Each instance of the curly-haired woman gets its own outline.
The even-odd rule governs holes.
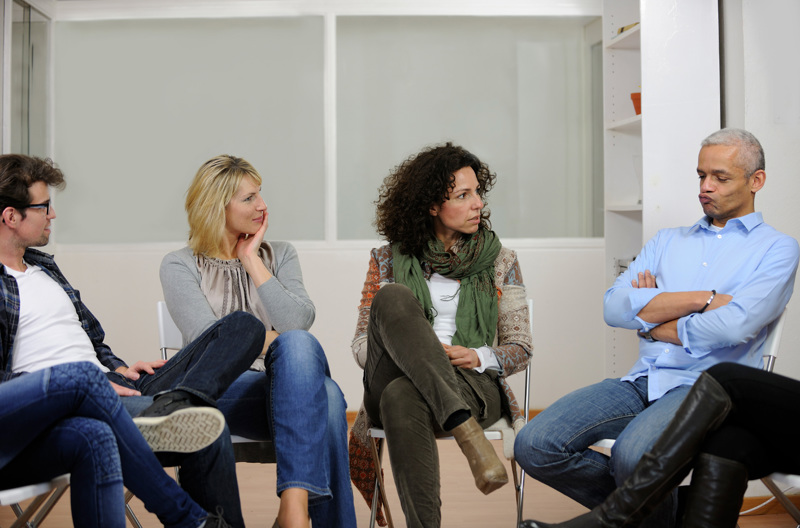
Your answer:
[[[384,180],[377,203],[376,228],[389,244],[372,251],[360,307],[353,349],[357,363],[365,369],[363,407],[351,436],[351,476],[369,501],[369,474],[360,463],[368,422],[384,427],[392,469],[408,527],[437,527],[441,524],[438,456],[434,435],[445,432],[455,437],[468,461],[478,489],[487,494],[505,484],[509,478],[492,445],[484,438],[482,429],[496,422],[504,413],[521,419],[521,414],[505,378],[525,368],[532,348],[525,291],[516,254],[503,246],[491,228],[484,199],[497,178],[485,164],[463,148],[449,144],[426,149],[403,162]]]

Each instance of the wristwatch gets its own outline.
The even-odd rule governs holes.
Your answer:
[[[645,332],[639,331],[640,335],[650,342],[654,342],[657,340],[652,337],[651,332],[652,331],[643,331]]]

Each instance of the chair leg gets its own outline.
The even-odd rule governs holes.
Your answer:
[[[517,509],[517,527],[521,524],[522,520],[524,496],[524,491],[525,471],[520,467],[518,474],[516,462],[512,458],[511,464],[515,487],[515,494]]]
[[[796,523],[800,524],[800,511],[786,496],[783,492],[774,482],[771,478],[767,477],[761,479],[763,483],[792,517]]]
[[[32,522],[30,523],[34,528],[40,526],[56,504],[62,497],[69,487],[69,483],[57,486],[53,493],[50,496],[47,501],[38,512]]]
[[[48,496],[46,493],[35,498],[27,508],[23,511],[21,507],[17,504],[13,504],[11,507],[18,519],[11,525],[11,528],[20,528],[27,525],[27,522],[44,502],[45,502]]]
[[[393,528],[393,523],[385,491],[381,461],[385,442],[380,442],[380,439],[372,438],[370,442],[376,474],[375,490],[372,503],[370,521],[370,528],[374,528],[378,507],[378,495],[382,500],[386,519],[389,528]]]
[[[134,496],[133,493],[126,489],[125,492],[125,508],[126,516],[129,522],[136,528],[142,528],[142,526],[138,520],[138,519],[130,506],[129,502],[132,498]]]

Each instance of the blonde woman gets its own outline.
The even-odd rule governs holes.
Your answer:
[[[253,166],[242,158],[221,154],[201,166],[188,190],[186,204],[190,229],[188,246],[167,255],[162,262],[160,276],[168,310],[188,343],[221,317],[238,310],[250,312],[263,322],[267,331],[262,356],[230,388],[217,402],[227,421],[232,433],[255,439],[273,439],[277,457],[277,492],[280,497],[280,507],[276,526],[283,528],[308,527],[310,519],[315,527],[356,527],[353,498],[348,476],[346,405],[341,390],[331,378],[325,354],[318,342],[308,331],[315,318],[315,309],[304,287],[299,261],[294,247],[287,242],[267,242],[263,240],[268,227],[268,209],[260,193],[261,177]]]

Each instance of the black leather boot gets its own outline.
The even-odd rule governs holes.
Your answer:
[[[748,481],[748,472],[744,465],[736,461],[704,453],[696,457],[683,524],[683,528],[732,528],[736,526]]]
[[[574,528],[638,526],[666,496],[675,487],[685,478],[691,468],[691,464],[708,432],[715,430],[729,413],[732,405],[729,395],[713,377],[703,372],[691,389],[672,420],[650,450],[644,454],[635,469],[622,486],[618,488],[601,504],[586,514],[561,524],[548,524],[529,520],[521,524],[521,528]]]

